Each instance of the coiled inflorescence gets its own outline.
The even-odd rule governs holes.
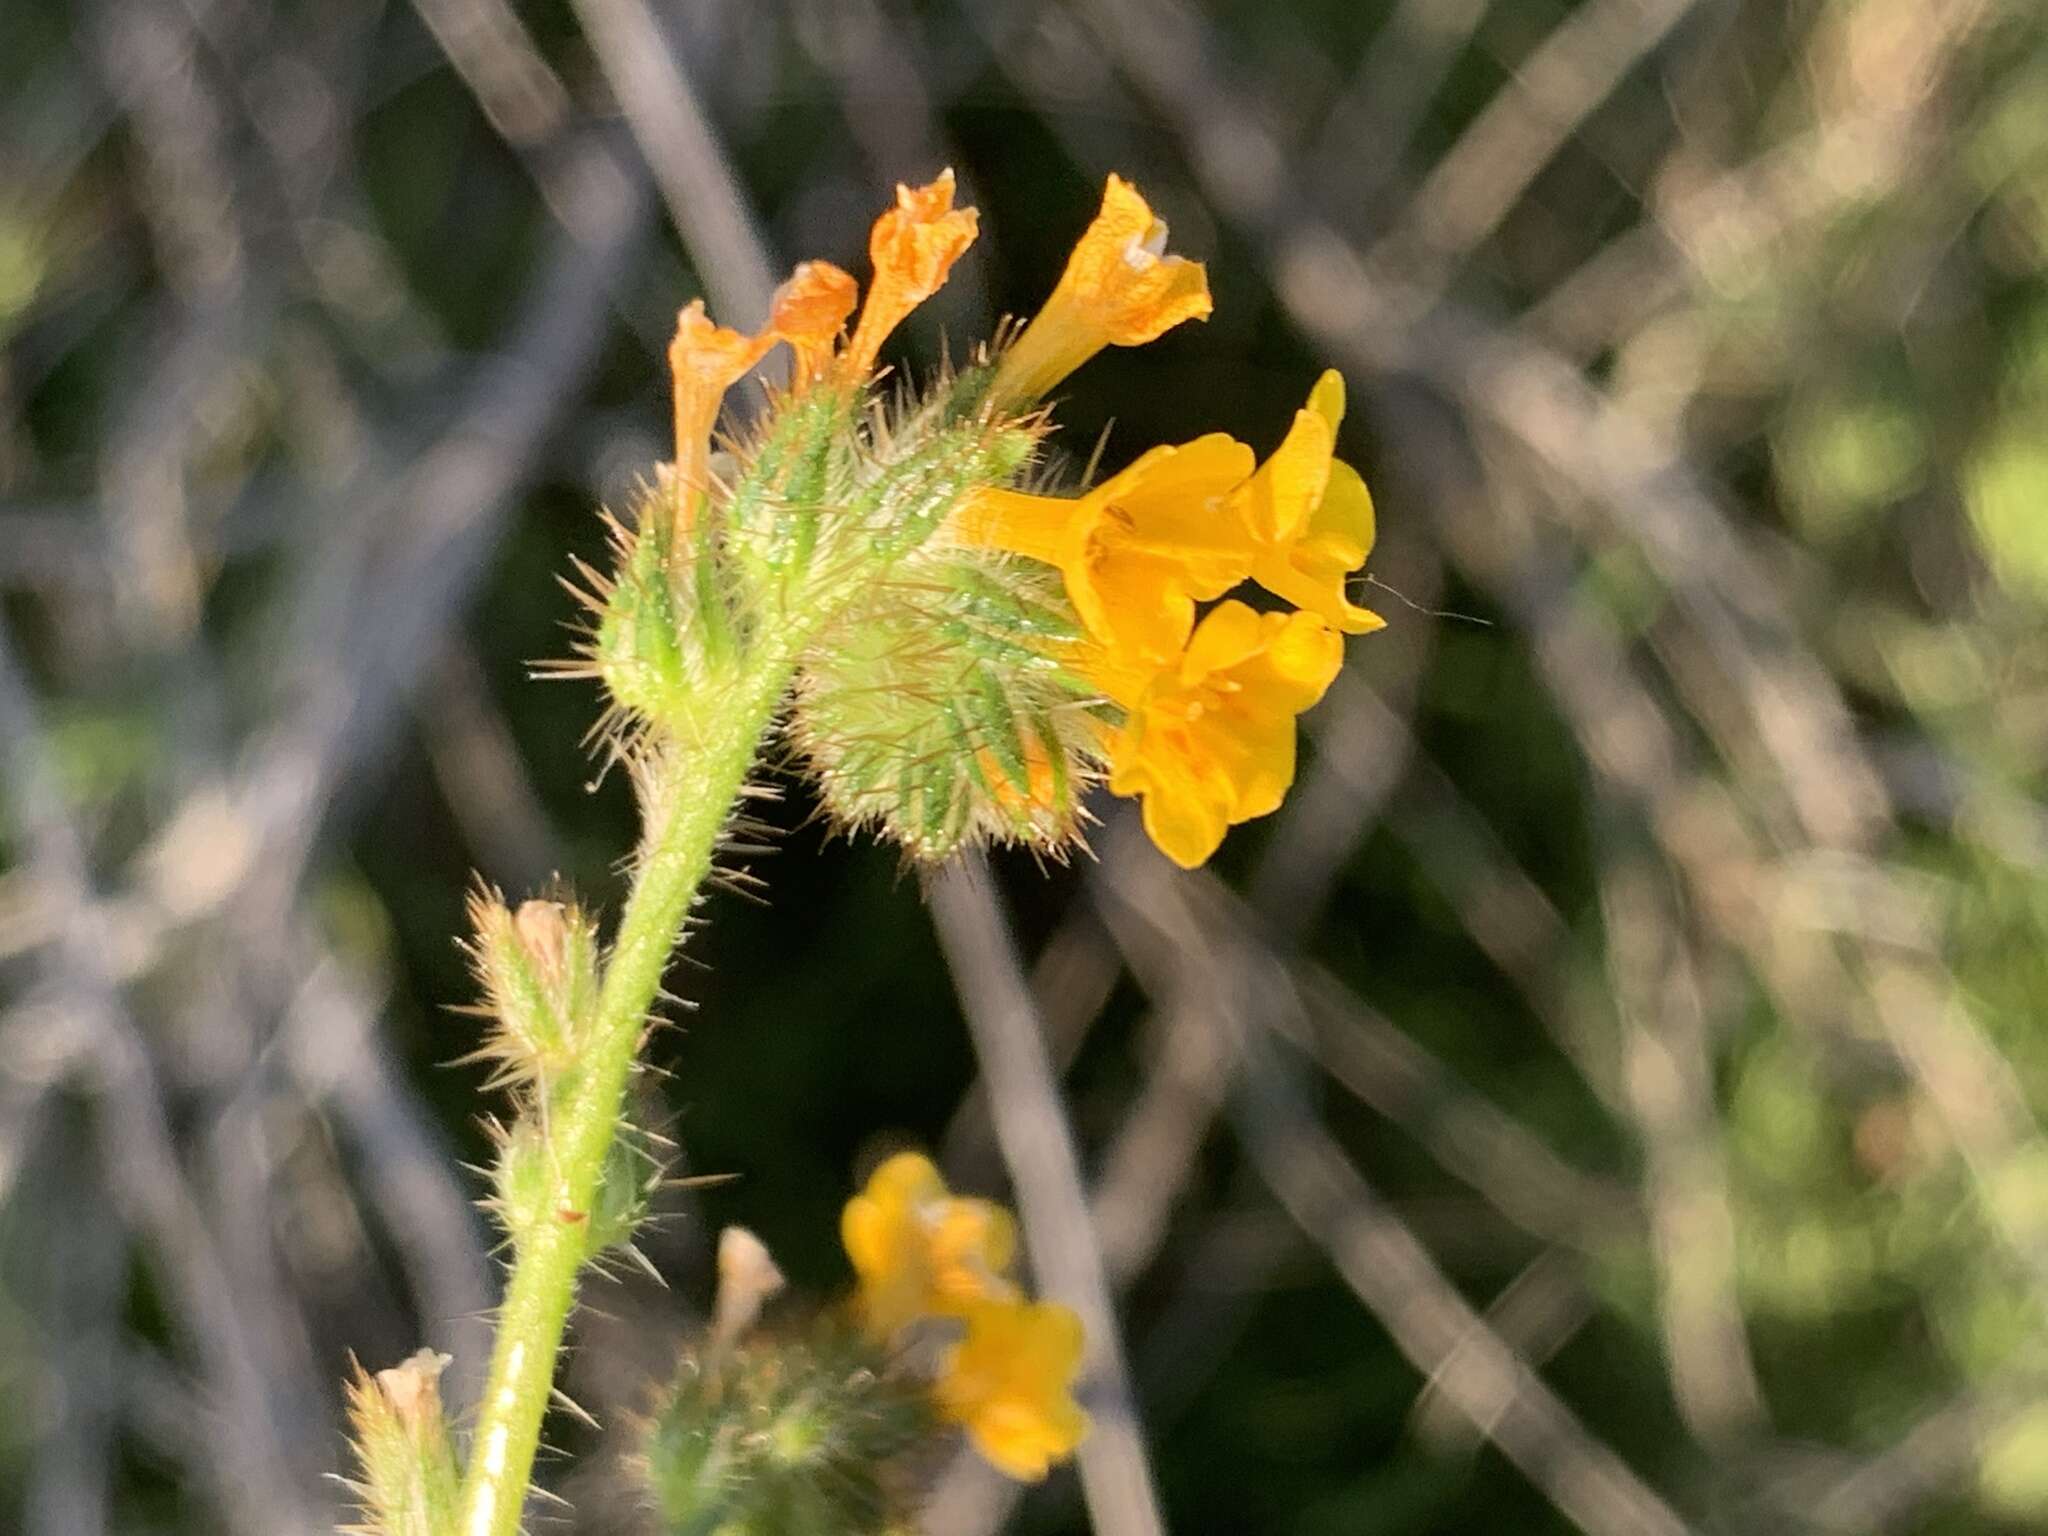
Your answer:
[[[1211,309],[1202,266],[1163,252],[1166,231],[1134,188],[1116,177],[1048,303],[1014,338],[919,391],[877,388],[877,351],[895,324],[939,287],[976,232],[975,212],[954,207],[950,171],[923,188],[902,188],[870,239],[874,274],[856,321],[856,282],[829,262],[805,262],[776,295],[768,327],[751,337],[711,324],[698,302],[683,311],[672,348],[677,454],[642,491],[611,578],[591,577],[589,667],[606,682],[628,741],[650,724],[685,743],[722,715],[722,692],[764,655],[785,656],[794,668],[785,735],[838,825],[876,830],[921,860],[938,860],[966,843],[1021,843],[1057,855],[1078,840],[1089,785],[1141,797],[1150,835],[1178,863],[1204,861],[1231,825],[1274,810],[1294,774],[1294,717],[1323,693],[1341,660],[1340,634],[1378,627],[1344,592],[1373,544],[1373,505],[1358,475],[1333,457],[1344,389],[1327,373],[1276,453],[1261,467],[1250,449],[1220,433],[1152,451],[1106,482],[1071,498],[1026,493],[1050,420],[1043,396],[1103,346],[1140,344]],[[720,398],[777,343],[788,343],[795,365],[756,425],[712,451]],[[1264,615],[1235,600],[1197,612],[1248,580],[1298,608]]]

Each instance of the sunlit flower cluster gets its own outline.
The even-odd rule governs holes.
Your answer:
[[[1084,1348],[1080,1320],[1064,1305],[1027,1299],[1012,1276],[1017,1244],[1010,1213],[992,1202],[952,1195],[932,1162],[916,1153],[901,1153],[884,1161],[842,1211],[842,1237],[859,1282],[856,1302],[863,1325],[878,1343],[888,1344],[925,1318],[944,1320],[960,1327],[960,1336],[945,1351],[932,1392],[941,1414],[962,1426],[977,1449],[995,1466],[1018,1479],[1035,1480],[1076,1448],[1088,1431],[1088,1418],[1070,1394]]]
[[[712,477],[711,437],[724,393],[781,342],[794,354],[790,382],[773,396],[781,420],[805,402],[841,403],[874,462],[839,482],[855,489],[907,462],[934,424],[972,422],[1021,444],[1017,470],[985,475],[953,496],[940,539],[904,545],[893,591],[878,585],[804,675],[794,733],[816,769],[831,809],[850,824],[883,827],[919,857],[940,857],[970,835],[1020,840],[1057,852],[1079,835],[1078,793],[1093,782],[1141,800],[1147,833],[1173,861],[1190,868],[1210,858],[1231,826],[1275,810],[1295,775],[1296,716],[1320,699],[1342,662],[1342,638],[1382,624],[1346,592],[1374,545],[1374,503],[1360,475],[1334,456],[1345,404],[1343,379],[1326,371],[1268,459],[1222,432],[1155,449],[1078,496],[1033,495],[1014,487],[1048,424],[1044,396],[1105,347],[1141,345],[1212,310],[1204,267],[1166,251],[1167,230],[1135,187],[1114,175],[1046,304],[1006,345],[922,399],[905,391],[898,411],[858,416],[887,336],[938,289],[977,235],[976,210],[957,206],[950,170],[923,187],[901,187],[870,233],[871,278],[863,301],[855,278],[827,261],[805,261],[774,296],[767,325],[752,337],[711,323],[699,302],[682,311],[672,348],[677,453],[669,476],[675,549],[702,540],[700,509],[721,504]],[[1020,555],[1064,593],[1072,635],[1053,638],[1027,587],[998,569]],[[1250,582],[1292,610],[1265,614],[1228,595]],[[980,649],[954,659],[923,638],[963,635]],[[1004,658],[1013,650],[1051,665],[1033,681]],[[1007,583],[1007,596],[991,607],[986,589]],[[795,463],[757,449],[756,463]]]
[[[1320,699],[1342,662],[1341,633],[1365,633],[1383,621],[1347,599],[1346,578],[1363,567],[1374,539],[1373,503],[1360,475],[1333,456],[1345,402],[1342,379],[1326,371],[1276,452],[1261,466],[1250,448],[1222,433],[1152,450],[1100,485],[1070,499],[992,488],[975,495],[954,519],[954,536],[970,546],[1008,551],[1056,566],[1088,636],[1076,660],[1123,717],[1104,742],[1112,792],[1141,797],[1147,833],[1168,856],[1186,868],[1204,863],[1233,825],[1275,810],[1294,776],[1296,715]],[[1050,300],[999,361],[992,392],[1003,401],[1035,400],[1105,346],[1147,343],[1178,323],[1211,312],[1203,267],[1164,253],[1165,229],[1133,187],[1112,175],[1098,217],[1084,234]],[[1249,579],[1298,609],[1263,615],[1233,599],[1198,617],[1198,610]]]

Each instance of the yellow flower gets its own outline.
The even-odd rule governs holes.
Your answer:
[[[1333,458],[1336,432],[1345,410],[1342,376],[1332,369],[1322,375],[1279,448],[1238,493],[1238,502],[1259,548],[1250,576],[1270,591],[1348,633],[1366,633],[1384,626],[1379,615],[1349,603],[1345,591],[1346,577],[1364,565],[1375,540],[1374,506],[1368,488],[1353,468]]]
[[[1257,552],[1247,524],[1230,496],[1252,474],[1252,450],[1224,434],[1210,434],[1185,445],[1157,447],[1080,498],[1054,498],[1003,490],[979,491],[956,513],[952,531],[966,545],[1014,551],[1060,567],[1077,614],[1098,642],[1128,662],[1166,665],[1178,654],[1193,627],[1195,603],[1218,597],[1249,575]]]
[[[1156,217],[1136,188],[1112,173],[1108,179],[1099,213],[1074,248],[1062,277],[1044,307],[1002,357],[991,390],[996,397],[1007,400],[1038,399],[1106,346],[1144,345],[1186,319],[1205,319],[1213,309],[1202,264],[1164,254],[1168,226]]]
[[[1071,1309],[1054,1303],[1013,1301],[978,1304],[967,1312],[965,1337],[947,1353],[933,1395],[942,1415],[963,1425],[975,1448],[999,1470],[1022,1481],[1042,1480],[1052,1462],[1070,1455],[1089,1431],[1089,1418],[1070,1394],[1079,1367],[1084,1343],[1081,1321]]]
[[[870,255],[874,270],[859,322],[841,360],[843,369],[851,377],[864,378],[872,369],[882,343],[908,313],[931,296],[945,282],[953,264],[977,236],[978,214],[973,208],[953,209],[955,176],[949,167],[928,185],[914,189],[898,184],[896,207],[883,213],[871,230]]]
[[[795,354],[792,387],[799,392],[827,372],[842,331],[857,302],[857,284],[851,275],[828,261],[814,260],[799,264],[790,278],[777,289],[771,301],[770,330],[780,339],[789,343]]]
[[[1234,599],[1217,605],[1195,631],[1177,665],[1149,676],[1110,655],[1100,656],[1092,669],[1105,692],[1128,712],[1125,724],[1109,742],[1110,788],[1116,794],[1143,797],[1143,823],[1154,843],[1179,866],[1194,869],[1215,852],[1228,827],[1277,810],[1295,774],[1296,716],[1319,700],[1342,663],[1342,641],[1311,612],[1259,613]]]
[[[951,1196],[934,1164],[919,1154],[901,1152],[875,1169],[863,1191],[848,1201],[842,1213],[842,1240],[860,1282],[859,1303],[865,1324],[874,1335],[885,1340],[921,1316],[958,1316],[977,1303],[1015,1294],[1005,1275],[1016,1255],[1016,1230],[1008,1211],[989,1201]]]
[[[693,524],[696,498],[708,488],[710,440],[725,393],[762,359],[777,338],[771,331],[752,338],[710,321],[700,298],[681,310],[668,355],[672,377],[676,453],[673,470],[678,484],[678,533],[687,534]]]

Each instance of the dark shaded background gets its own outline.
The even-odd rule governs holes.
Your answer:
[[[2048,21],[2033,0],[1424,0],[687,2],[15,0],[0,23],[0,1523],[43,1535],[320,1531],[338,1516],[337,1385],[350,1350],[381,1366],[426,1342],[455,1352],[454,1397],[474,1390],[493,1275],[464,1160],[483,1156],[464,967],[452,944],[471,870],[517,893],[557,872],[612,907],[633,828],[623,783],[592,783],[590,688],[526,678],[570,643],[558,573],[602,547],[595,512],[666,452],[661,344],[688,296],[749,327],[790,261],[824,255],[864,274],[865,229],[893,183],[955,165],[985,235],[900,348],[920,368],[1043,297],[1111,168],[1137,179],[1212,273],[1216,317],[1072,380],[1063,441],[1114,468],[1148,445],[1224,428],[1269,449],[1326,363],[1351,381],[1345,448],[1380,497],[1383,634],[1355,643],[1283,814],[1235,834],[1210,875],[1174,877],[1105,800],[1096,861],[995,871],[1040,1017],[1004,1003],[1006,950],[976,881],[944,903],[951,972],[916,879],[888,850],[830,840],[793,787],[764,905],[721,893],[674,980],[691,1005],[649,1099],[690,1171],[735,1178],[670,1196],[641,1273],[595,1289],[567,1383],[611,1432],[552,1431],[582,1462],[539,1529],[632,1527],[609,1452],[707,1290],[707,1234],[744,1221],[815,1296],[844,1285],[835,1218],[861,1159],[906,1140],[940,1149],[957,1184],[1009,1197],[976,1062],[1013,1107],[1047,1103],[1000,1049],[1042,1025],[1092,1190],[1094,1238],[1034,1220],[1041,1278],[1108,1274],[1166,1522],[1181,1532],[2020,1532],[2047,1522],[2048,822]],[[933,1533],[1089,1529],[1071,1471],[1023,1499],[963,1462],[939,1480]],[[1104,1536],[1157,1530],[1144,1502],[1105,1495],[1135,1443],[1099,1436],[1088,1494]]]

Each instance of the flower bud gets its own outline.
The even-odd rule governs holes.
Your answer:
[[[601,681],[621,716],[636,723],[675,721],[702,690],[703,678],[727,651],[730,626],[722,605],[705,609],[699,601],[717,557],[709,540],[697,540],[691,560],[678,560],[672,505],[684,491],[671,475],[644,490],[637,511],[638,532],[618,534],[615,574],[602,584],[602,596],[585,599],[597,619],[585,652],[589,671]]]
[[[537,1119],[523,1115],[502,1138],[493,1175],[493,1194],[488,1206],[515,1245],[560,1214],[559,1179]]]
[[[380,1536],[440,1536],[454,1525],[460,1477],[439,1397],[438,1380],[451,1357],[424,1349],[401,1364],[370,1375],[358,1366],[346,1392],[360,1478],[353,1486],[361,1502],[366,1529]]]
[[[526,901],[514,914],[496,895],[480,893],[472,898],[473,956],[496,1025],[481,1054],[498,1063],[501,1079],[517,1083],[531,1082],[569,1067],[591,1023],[597,999],[597,942],[595,924],[573,904],[544,899]]]

